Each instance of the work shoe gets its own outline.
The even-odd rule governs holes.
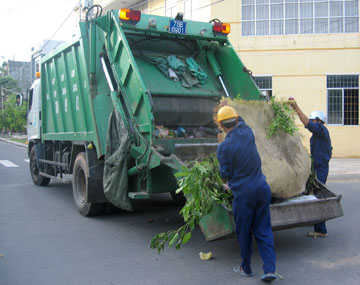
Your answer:
[[[327,233],[313,232],[308,232],[305,236],[314,238],[315,239],[318,237],[327,237]]]
[[[260,279],[265,282],[271,282],[277,279],[277,276],[273,273],[269,273],[262,275]]]
[[[249,273],[249,274],[245,272],[241,266],[235,266],[233,269],[234,272],[242,275],[243,276],[247,277],[251,277],[255,274],[252,273]]]

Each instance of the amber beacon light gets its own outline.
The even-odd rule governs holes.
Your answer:
[[[119,13],[119,17],[121,20],[137,22],[140,21],[141,17],[141,12],[137,10],[123,9],[121,9]]]
[[[214,22],[213,25],[213,31],[217,33],[229,34],[230,32],[230,24],[219,22]]]

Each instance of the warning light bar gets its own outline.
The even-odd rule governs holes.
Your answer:
[[[228,24],[220,22],[214,22],[213,25],[213,31],[218,33],[229,34],[230,32],[230,24]]]
[[[119,13],[119,18],[122,20],[136,22],[140,21],[141,17],[141,11],[137,10],[123,9],[121,9]]]

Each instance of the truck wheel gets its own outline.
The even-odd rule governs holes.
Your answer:
[[[88,188],[88,183],[89,169],[86,154],[82,152],[78,154],[74,164],[73,173],[73,181],[72,185],[73,189],[73,195],[75,203],[80,213],[85,216],[93,216],[101,214],[103,210],[104,204],[102,203],[87,203],[86,200]]]
[[[35,147],[32,147],[30,153],[30,164],[29,162],[31,177],[32,179],[34,184],[38,186],[45,186],[49,184],[50,180],[50,178],[40,175],[40,171],[37,165],[37,160],[35,151]]]

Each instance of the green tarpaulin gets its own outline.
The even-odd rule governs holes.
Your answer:
[[[130,146],[130,137],[127,129],[119,113],[114,110],[111,115],[109,121],[109,125],[106,144],[106,155],[104,173],[103,182],[104,180],[104,190],[106,198],[115,206],[124,210],[132,211],[132,205],[128,195],[128,178],[127,157]]]
[[[172,55],[165,58],[152,56],[147,58],[150,62],[157,66],[157,68],[169,78],[174,78],[168,73],[174,72],[181,81],[182,86],[187,88],[191,88],[200,84],[204,84],[208,80],[208,76],[197,63],[194,59],[190,57],[185,60],[185,62],[174,55]]]

